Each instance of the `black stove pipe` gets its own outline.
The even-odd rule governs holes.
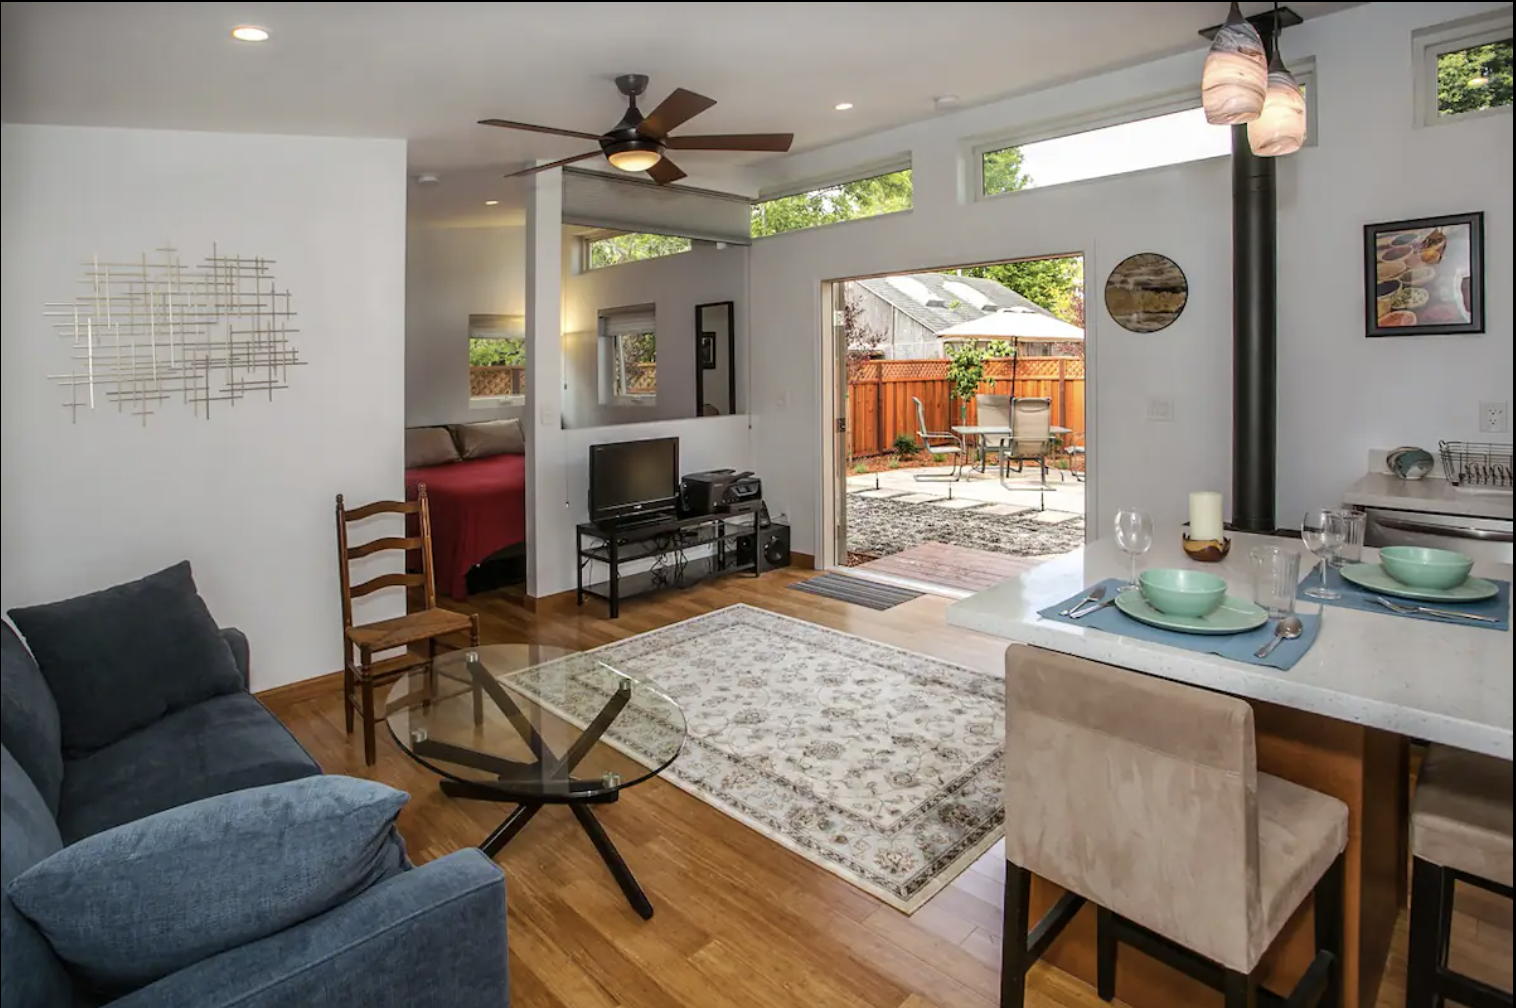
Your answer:
[[[1276,528],[1277,376],[1277,222],[1274,159],[1254,155],[1248,143],[1246,126],[1233,126],[1232,135],[1233,302],[1233,399],[1232,526],[1241,532],[1270,533]]]

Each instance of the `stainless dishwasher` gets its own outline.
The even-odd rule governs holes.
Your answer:
[[[1513,525],[1511,520],[1369,507],[1364,509],[1367,515],[1364,544],[1375,547],[1402,545],[1428,547],[1458,551],[1473,557],[1477,561],[1490,561],[1511,564],[1513,556]]]

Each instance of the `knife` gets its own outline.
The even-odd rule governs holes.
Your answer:
[[[1072,618],[1078,618],[1077,613],[1086,606],[1098,603],[1103,599],[1106,593],[1106,588],[1102,585],[1095,588],[1083,599],[1073,606],[1060,612],[1060,616]]]
[[[1116,599],[1113,597],[1102,602],[1092,607],[1076,613],[1069,617],[1072,619],[1081,619],[1103,609],[1111,606],[1116,603]]]

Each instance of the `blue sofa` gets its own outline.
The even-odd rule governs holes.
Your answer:
[[[504,1008],[508,1003],[504,875],[480,852],[470,848],[375,883],[333,909],[257,941],[212,956],[108,1003],[119,1008],[273,1008],[277,1006]],[[222,631],[243,676],[244,689],[170,712],[156,722],[80,759],[67,759],[61,745],[59,709],[34,658],[9,625],[2,625],[0,745],[3,749],[3,821],[0,825],[0,887],[60,849],[99,832],[201,799],[321,774],[316,762],[246,688],[249,655],[247,639],[235,629]],[[6,1008],[66,1008],[107,1003],[71,975],[39,931],[0,893],[0,1000]]]

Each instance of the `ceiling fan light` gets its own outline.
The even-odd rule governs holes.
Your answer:
[[[623,171],[630,172],[640,172],[649,170],[662,160],[662,154],[655,148],[634,148],[612,152],[607,155],[611,165]]]
[[[1270,65],[1265,103],[1259,117],[1247,125],[1249,144],[1254,154],[1261,156],[1277,156],[1290,154],[1299,150],[1306,140],[1307,116],[1305,96],[1298,83],[1276,54]]]
[[[1229,17],[1217,32],[1205,62],[1202,80],[1202,99],[1207,121],[1214,125],[1231,125],[1248,123],[1258,118],[1264,106],[1268,83],[1268,67],[1263,40],[1254,26],[1243,17],[1237,2],[1232,2]]]

